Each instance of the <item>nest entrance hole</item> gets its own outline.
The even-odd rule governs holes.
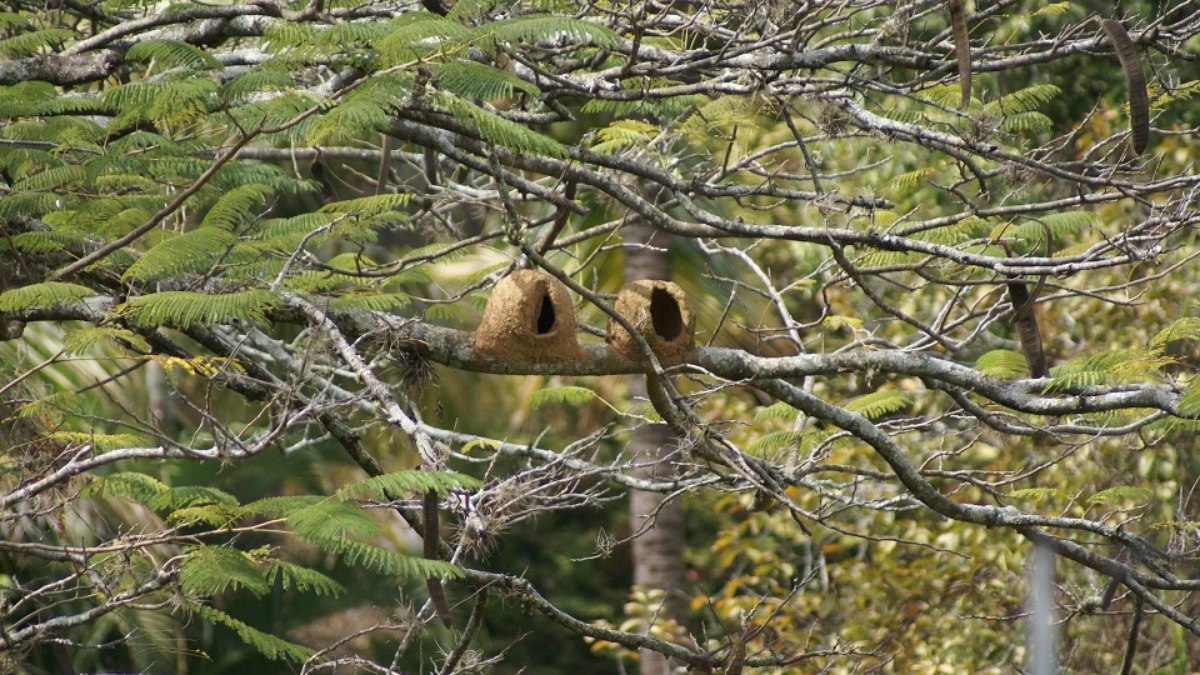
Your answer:
[[[655,333],[665,341],[674,341],[683,332],[683,319],[678,303],[671,293],[661,288],[654,288],[651,295],[650,304],[650,312]]]
[[[552,332],[556,322],[556,314],[553,301],[548,290],[543,287],[539,289],[540,295],[538,302],[538,306],[533,327],[536,335],[544,335]]]

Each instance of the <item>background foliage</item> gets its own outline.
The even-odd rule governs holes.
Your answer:
[[[651,651],[692,672],[998,672],[1030,667],[1028,558],[1033,545],[1052,551],[1056,661],[1073,672],[1180,673],[1196,669],[1198,352],[1195,135],[1200,13],[1190,2],[775,2],[345,2],[161,3],[13,1],[0,16],[0,654],[4,671],[279,672],[606,672],[639,666]],[[584,355],[577,363],[530,363],[475,355],[470,338],[494,283],[515,269],[538,268],[570,283]],[[645,249],[664,250],[698,317],[696,353],[681,367],[622,359],[602,342],[628,258]],[[663,534],[626,503],[630,490],[655,492],[685,508],[683,575],[666,589],[634,586],[629,539]],[[667,425],[680,455],[649,475],[630,448],[634,430]],[[1098,18],[1120,20],[1148,86],[1141,91]],[[629,375],[644,376],[649,401],[631,392]],[[434,607],[444,585],[450,614]]]

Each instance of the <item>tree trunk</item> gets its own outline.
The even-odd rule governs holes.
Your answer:
[[[660,622],[670,619],[683,622],[687,600],[682,593],[684,528],[682,506],[678,500],[663,505],[663,494],[633,491],[631,495],[631,526],[635,532],[648,527],[644,533],[633,541],[634,584],[644,590],[658,589],[666,592],[665,602],[656,612],[656,620]],[[672,279],[670,253],[636,246],[646,244],[665,249],[669,245],[668,237],[642,222],[638,221],[626,226],[624,240],[627,246],[625,253],[625,282],[643,279]],[[664,424],[643,426],[635,431],[630,443],[630,450],[635,463],[646,464],[635,472],[638,477],[667,477],[674,473],[677,450],[672,433]],[[665,675],[671,671],[671,665],[666,657],[653,651],[643,650],[639,654],[642,675]],[[631,395],[646,398],[645,382],[641,376],[631,378]]]

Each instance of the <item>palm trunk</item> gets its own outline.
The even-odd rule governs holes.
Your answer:
[[[684,523],[681,503],[677,500],[664,504],[660,493],[633,491],[631,495],[631,526],[634,532],[647,530],[633,541],[634,584],[644,590],[655,589],[665,591],[665,602],[656,615],[658,621],[673,620],[683,622],[687,599],[683,595],[683,570]],[[668,245],[667,236],[639,221],[626,226],[624,238],[627,247],[625,257],[625,282],[643,279],[670,279],[672,275],[669,252],[635,247],[642,244],[649,244],[665,249]],[[641,466],[634,472],[637,476],[647,478],[664,478],[674,474],[677,451],[673,435],[665,425],[645,425],[635,431],[630,443],[630,451],[635,462]],[[667,675],[672,668],[667,657],[652,651],[643,650],[639,654],[642,675]],[[630,380],[632,396],[647,397],[643,377],[635,376]]]

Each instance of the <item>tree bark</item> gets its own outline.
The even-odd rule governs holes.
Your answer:
[[[683,622],[686,608],[686,599],[683,594],[683,565],[684,527],[682,505],[676,500],[663,504],[663,494],[649,492],[631,491],[631,526],[634,532],[647,528],[645,532],[633,541],[634,584],[644,590],[665,590],[665,600],[654,616],[657,623],[670,620]],[[671,279],[672,274],[670,254],[666,249],[669,244],[668,237],[639,220],[625,227],[625,282],[643,279]],[[678,452],[673,435],[665,424],[640,426],[634,433],[629,447],[634,461],[643,465],[634,472],[638,477],[659,478],[673,475]],[[642,675],[667,675],[673,666],[667,656],[643,649],[639,655]],[[631,396],[646,398],[645,381],[641,376],[631,376]]]

